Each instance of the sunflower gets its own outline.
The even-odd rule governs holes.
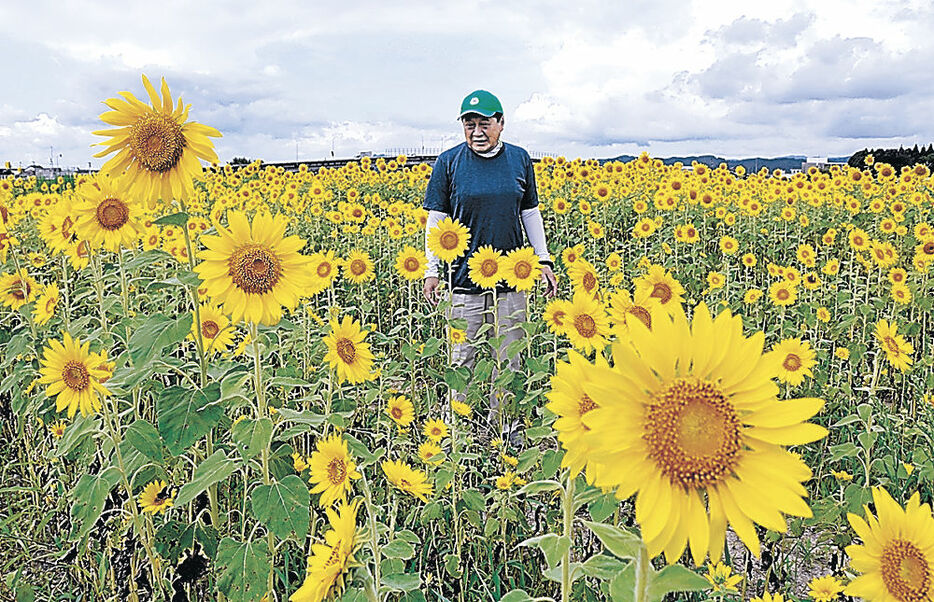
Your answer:
[[[904,372],[914,361],[909,357],[914,351],[913,345],[907,341],[903,336],[897,333],[897,326],[893,321],[890,325],[888,321],[883,319],[876,323],[875,336],[886,355],[888,362],[894,367]]]
[[[772,303],[777,306],[788,306],[794,304],[797,299],[797,288],[795,284],[787,280],[781,280],[770,285],[769,292],[769,297]]]
[[[743,575],[733,575],[731,566],[719,563],[707,565],[707,572],[704,576],[710,584],[712,589],[713,593],[721,595],[728,592],[738,592],[736,585],[743,581]]]
[[[426,441],[419,445],[417,453],[420,460],[425,463],[434,465],[438,464],[443,460],[439,456],[443,450],[435,441]]]
[[[411,246],[407,246],[399,252],[396,258],[395,268],[398,274],[408,281],[420,280],[423,276],[427,267],[427,258],[423,252]]]
[[[55,283],[50,283],[43,288],[42,293],[38,296],[34,310],[35,322],[38,325],[44,325],[50,320],[54,313],[60,298],[60,294],[59,289]]]
[[[323,543],[312,543],[312,554],[308,559],[308,564],[304,581],[301,587],[290,596],[290,602],[321,602],[331,594],[338,595],[343,588],[345,572],[354,561],[353,554],[358,544],[357,529],[357,520],[358,500],[348,504],[342,501],[337,510],[328,507],[326,511],[331,528],[325,534]]]
[[[423,426],[423,434],[432,441],[437,443],[448,436],[448,427],[441,419],[428,419]]]
[[[541,268],[540,261],[532,248],[525,247],[511,250],[502,261],[503,278],[509,286],[513,287],[518,291],[526,291],[532,289],[541,275]]]
[[[61,411],[67,408],[67,415],[70,420],[79,408],[83,416],[98,412],[101,408],[100,395],[110,395],[109,391],[100,383],[110,377],[110,373],[101,364],[101,355],[89,353],[89,342],[81,343],[80,339],[73,339],[66,331],[63,336],[63,341],[51,340],[44,350],[44,357],[41,361],[39,384],[47,384],[46,393],[48,397],[56,396],[56,411]]]
[[[347,443],[340,435],[335,434],[323,439],[318,439],[315,450],[311,455],[309,463],[310,473],[309,482],[315,485],[311,490],[312,494],[321,493],[319,503],[321,507],[330,507],[337,500],[346,500],[347,493],[351,487],[351,479],[358,479],[362,476],[356,469],[356,465],[349,453]]]
[[[333,282],[338,274],[338,260],[333,251],[328,250],[316,252],[309,257],[309,270],[312,276],[312,282],[308,296],[312,296],[328,288]]]
[[[456,345],[465,343],[467,338],[466,335],[466,331],[463,329],[451,328],[449,334],[449,339],[451,343]]]
[[[593,296],[598,295],[599,285],[599,279],[595,267],[582,257],[568,268],[569,277],[574,287],[575,291],[583,291]]]
[[[450,262],[466,253],[471,235],[466,227],[456,220],[446,217],[428,232],[428,247],[441,261]]]
[[[427,496],[432,494],[433,486],[427,482],[427,475],[422,471],[413,469],[399,460],[386,460],[381,463],[381,467],[384,473],[391,484],[397,488],[414,496],[424,502],[427,502]]]
[[[372,379],[370,372],[373,360],[373,356],[369,348],[369,344],[364,341],[366,333],[361,331],[359,323],[349,316],[345,316],[339,324],[336,319],[330,322],[330,332],[323,338],[328,350],[325,359],[336,372],[339,382],[359,383]]]
[[[469,277],[478,287],[486,289],[494,289],[503,276],[501,269],[502,261],[502,253],[487,245],[479,248],[472,254],[468,261]]]
[[[816,363],[816,354],[807,341],[803,341],[799,338],[784,339],[772,347],[772,351],[777,355],[781,362],[777,377],[782,382],[795,386],[799,385],[806,376],[813,376],[811,369]]]
[[[634,284],[637,291],[648,290],[651,297],[657,298],[665,310],[670,313],[678,311],[683,301],[684,287],[662,265],[651,265],[646,274],[635,279]]]
[[[573,350],[568,350],[568,362],[560,362],[557,366],[556,373],[551,379],[551,391],[545,395],[550,402],[545,407],[558,417],[552,426],[558,433],[558,439],[566,451],[562,461],[562,467],[569,467],[572,479],[587,465],[587,474],[591,482],[598,468],[598,461],[591,452],[589,441],[585,435],[591,430],[581,422],[583,416],[597,407],[594,401],[584,391],[583,385],[589,380],[591,373],[587,368],[591,366],[584,357]],[[597,366],[607,366],[605,359],[597,353]]]
[[[218,353],[224,353],[233,343],[234,330],[230,327],[230,321],[223,313],[218,305],[211,303],[201,303],[200,308],[201,325],[200,329],[205,352],[208,356]],[[192,326],[187,339],[197,342],[196,314],[192,311]]]
[[[366,252],[355,250],[351,250],[344,262],[343,267],[343,274],[346,279],[356,284],[365,282],[374,278],[374,263]]]
[[[786,602],[786,601],[781,593],[771,594],[767,591],[764,591],[761,597],[751,598],[750,602]]]
[[[824,576],[812,579],[808,584],[809,589],[808,594],[815,602],[831,602],[839,597],[839,594],[844,590],[844,586],[838,579],[831,575]]]
[[[101,247],[117,253],[121,247],[134,248],[143,231],[140,221],[142,211],[136,199],[130,195],[123,181],[103,176],[88,181],[78,188],[78,194],[81,200],[74,208],[77,219],[75,231],[79,238],[88,242],[92,250]]]
[[[612,325],[612,331],[618,338],[625,338],[628,334],[628,322],[634,319],[638,319],[647,327],[651,329],[653,313],[661,309],[660,299],[651,296],[650,291],[646,289],[637,290],[633,298],[627,290],[615,290],[609,296],[609,307],[608,311]]]
[[[21,269],[15,272],[0,275],[0,294],[2,297],[3,304],[15,311],[35,299],[38,291],[38,283],[31,277],[30,277],[25,269]]]
[[[919,492],[914,492],[903,509],[883,488],[873,487],[872,493],[876,511],[875,517],[865,505],[866,520],[850,512],[847,517],[852,528],[863,541],[862,545],[849,545],[844,549],[850,560],[850,566],[861,573],[844,588],[845,594],[871,600],[896,600],[900,602],[919,602],[934,599],[934,519],[929,505],[920,503]]]
[[[468,418],[471,416],[473,410],[471,406],[464,402],[452,398],[451,407],[455,414]]]
[[[306,242],[297,236],[282,237],[290,219],[283,215],[272,216],[264,212],[257,213],[251,225],[243,211],[235,211],[228,214],[229,229],[214,221],[218,234],[201,236],[201,241],[207,248],[197,254],[202,261],[195,268],[207,291],[207,295],[223,306],[224,313],[229,314],[234,323],[242,321],[275,325],[281,320],[283,306],[293,310],[297,306],[300,295],[311,280],[311,273],[308,267],[308,258],[298,252]]]
[[[401,428],[406,427],[414,421],[414,407],[411,401],[405,395],[391,396],[387,403],[386,412],[395,423]]]
[[[812,477],[808,466],[781,446],[806,444],[826,436],[826,428],[805,422],[823,407],[824,400],[809,398],[778,401],[775,382],[780,362],[775,353],[762,353],[764,335],[760,331],[748,338],[743,336],[741,318],[726,310],[714,318],[703,303],[696,307],[691,324],[682,310],[671,316],[659,312],[650,330],[638,321],[630,323],[630,337],[613,344],[613,368],[589,365],[590,376],[582,388],[597,406],[582,417],[583,424],[591,429],[585,438],[592,449],[587,456],[598,458],[602,467],[594,477],[595,486],[615,489],[619,500],[636,494],[635,516],[652,557],[664,551],[669,564],[678,560],[688,543],[695,563],[699,565],[708,553],[714,562],[719,561],[724,545],[727,522],[756,557],[760,549],[753,522],[780,533],[787,529],[782,513],[805,517],[813,515],[802,498],[807,494],[801,483]]]
[[[763,294],[761,290],[757,289],[750,289],[745,292],[743,299],[744,304],[754,304],[761,298]]]
[[[912,299],[912,294],[910,289],[907,285],[900,283],[892,284],[890,294],[893,300],[902,305],[906,305],[910,303]]]
[[[61,420],[59,420],[49,426],[49,429],[52,435],[55,439],[61,439],[64,435],[65,431],[67,427],[66,423]]]
[[[145,486],[138,498],[139,505],[144,513],[148,512],[154,515],[158,513],[164,513],[167,508],[172,506],[174,496],[168,495],[167,486],[166,482],[157,480],[149,483]]]
[[[574,295],[567,314],[565,332],[573,347],[587,353],[594,350],[601,351],[606,344],[606,337],[609,333],[609,321],[604,307],[601,302],[585,292],[577,291]]]
[[[117,129],[94,131],[95,135],[108,136],[110,140],[98,144],[108,147],[94,156],[101,157],[117,152],[102,168],[102,172],[111,175],[125,174],[128,179],[128,193],[130,197],[144,201],[152,208],[156,200],[187,199],[195,197],[193,179],[200,178],[202,170],[199,160],[217,163],[218,158],[208,137],[220,137],[221,133],[211,127],[187,120],[190,105],[184,106],[180,98],[174,108],[169,88],[163,78],[161,86],[162,99],[144,74],[141,79],[153,106],[148,106],[129,92],[122,92],[123,99],[111,98],[104,103],[113,110],[100,115],[101,120]]]
[[[557,334],[563,334],[566,327],[566,317],[571,307],[571,303],[567,300],[561,299],[554,299],[547,304],[543,313],[543,319],[552,333]]]

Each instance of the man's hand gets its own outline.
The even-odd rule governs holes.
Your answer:
[[[439,277],[428,277],[424,278],[423,291],[425,297],[431,305],[436,306],[439,301],[439,295],[438,291],[439,281]]]
[[[545,293],[547,298],[553,298],[557,292],[557,280],[555,275],[550,267],[542,264],[541,269],[542,278],[546,284],[546,289]]]

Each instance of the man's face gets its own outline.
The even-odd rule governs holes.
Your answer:
[[[466,142],[471,149],[476,152],[486,152],[494,148],[497,144],[504,126],[504,118],[501,116],[498,121],[495,117],[486,117],[475,114],[467,114],[462,119]]]

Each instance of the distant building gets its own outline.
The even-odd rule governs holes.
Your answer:
[[[805,161],[802,163],[801,172],[807,172],[810,167],[815,167],[820,170],[826,170],[835,165],[846,165],[846,162],[842,161],[834,161],[827,158],[829,157],[807,157]]]

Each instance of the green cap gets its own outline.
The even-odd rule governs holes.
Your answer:
[[[490,117],[497,113],[504,113],[502,106],[498,98],[488,91],[482,90],[477,90],[467,95],[462,102],[459,118],[462,118],[465,114],[476,113],[486,117]]]

